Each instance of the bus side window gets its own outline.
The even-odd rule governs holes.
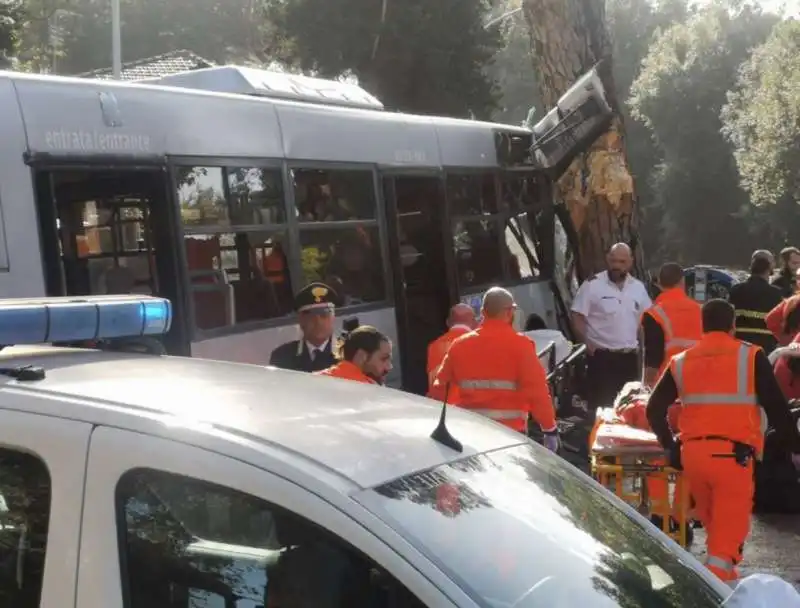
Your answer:
[[[447,198],[453,220],[451,225],[453,245],[458,275],[459,286],[462,293],[468,288],[502,282],[504,277],[503,258],[500,248],[500,236],[505,228],[502,223],[498,201],[494,172],[488,173],[451,174],[447,176]]]
[[[184,242],[197,329],[206,330],[242,323],[286,316],[292,312],[293,295],[285,249],[286,233],[282,174],[280,168],[252,167],[186,167],[179,169],[177,189],[185,238]]]
[[[378,226],[374,174],[371,169],[326,170],[306,169],[293,169],[292,175],[295,192],[296,214],[300,223],[301,260],[304,284],[320,280],[337,290],[342,307],[384,301],[387,296],[383,262],[383,253]],[[347,222],[347,225],[335,226],[334,222]]]

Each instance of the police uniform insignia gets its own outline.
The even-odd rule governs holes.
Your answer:
[[[297,311],[301,313],[306,312],[313,312],[326,313],[332,311],[335,307],[337,300],[337,294],[332,288],[325,284],[320,282],[315,282],[308,285],[296,294],[295,305]]]
[[[313,297],[315,303],[321,303],[324,297],[328,295],[329,290],[327,287],[319,285],[312,288],[311,290],[311,294]]]

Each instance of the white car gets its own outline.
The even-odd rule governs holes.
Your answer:
[[[430,438],[442,411],[431,401],[391,389],[268,368],[195,359],[46,346],[6,348],[0,358],[0,606],[12,608],[563,608],[718,608],[731,591],[698,562],[615,497],[562,460],[518,434],[467,411],[448,407],[445,427],[461,446]],[[26,307],[0,300],[0,343],[25,341],[24,334],[69,340],[121,334],[123,299],[104,309],[107,300],[92,298],[66,314],[62,303],[35,302]],[[154,298],[130,298],[146,335],[169,323],[151,311]],[[89,327],[66,321],[82,315]],[[48,328],[36,330],[36,318],[46,319]]]

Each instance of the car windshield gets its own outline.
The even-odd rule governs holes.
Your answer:
[[[570,465],[530,443],[466,458],[358,493],[357,500],[412,543],[469,594],[478,605],[488,608],[575,608],[719,608],[724,598],[700,572],[701,566],[662,535],[652,532],[648,524]]]

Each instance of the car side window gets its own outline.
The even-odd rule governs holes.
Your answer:
[[[34,455],[7,449],[0,449],[0,605],[16,608],[38,608],[42,589],[47,544],[51,497],[51,483],[46,465]]]
[[[308,520],[259,498],[197,479],[146,469],[137,469],[124,474],[117,487],[122,578],[126,608],[413,608],[424,606],[396,580],[344,541]]]

